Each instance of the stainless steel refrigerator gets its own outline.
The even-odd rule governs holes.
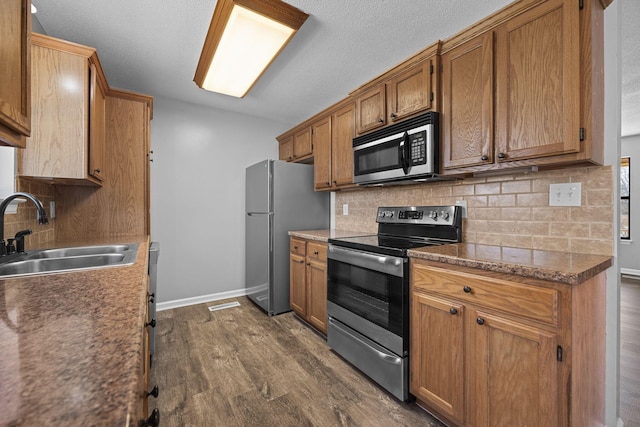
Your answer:
[[[324,229],[329,228],[330,216],[330,204],[328,192],[313,192],[313,166],[274,160],[266,160],[250,166],[246,169],[245,282],[247,296],[270,316],[290,311],[289,288],[289,241],[288,230],[301,230]]]

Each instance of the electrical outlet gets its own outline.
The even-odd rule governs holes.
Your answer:
[[[581,183],[564,183],[560,184],[550,184],[549,191],[549,206],[581,206]]]
[[[461,217],[463,218],[467,218],[467,201],[465,200],[456,200],[455,205],[461,207]]]
[[[342,205],[343,211],[343,216],[348,216],[349,212],[348,214],[348,204],[344,204]]]

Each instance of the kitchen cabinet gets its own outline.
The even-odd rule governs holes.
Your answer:
[[[33,123],[27,149],[19,151],[18,171],[19,175],[61,184],[100,185],[107,172],[103,164],[105,145],[105,94],[107,90],[106,81],[94,49],[39,34],[32,34],[32,69]]]
[[[469,173],[518,168],[548,167],[585,162],[602,164],[602,108],[594,106],[594,99],[602,101],[603,87],[597,76],[602,77],[602,33],[596,30],[602,26],[602,8],[596,1],[586,0],[582,9],[572,0],[549,0],[541,2],[524,1],[514,3],[443,43],[442,50],[442,164],[444,174]]]
[[[312,126],[312,134],[314,149],[314,187],[315,191],[328,190],[333,191],[354,186],[353,181],[353,152],[352,143],[354,135],[354,103],[348,102],[347,104],[339,107],[333,112],[315,122]]]
[[[314,153],[314,150],[312,138],[312,130],[309,124],[305,124],[297,127],[278,137],[277,138],[279,145],[279,159],[286,161],[301,162],[305,163],[313,160],[312,157]]]
[[[327,313],[326,309],[327,295],[327,243],[312,241],[292,237],[290,252],[290,295],[291,307],[298,316],[326,336],[327,330]]]
[[[578,285],[571,285],[438,263],[419,259],[411,259],[411,311],[410,390],[424,407],[457,425],[480,426],[507,425],[540,425],[581,426],[603,421],[604,409],[602,405],[604,357],[604,308],[595,308],[594,302],[603,296],[605,279],[603,273]]]
[[[356,104],[356,130],[358,134],[363,134],[404,119],[437,106],[436,88],[438,83],[437,75],[434,71],[439,65],[438,53],[440,42],[437,42],[413,57],[353,92]]]
[[[12,146],[22,148],[26,146],[26,136],[30,136],[31,123],[31,0],[3,0],[1,4],[0,25],[0,84],[0,145]]]

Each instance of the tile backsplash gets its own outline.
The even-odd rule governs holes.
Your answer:
[[[377,233],[375,218],[377,206],[440,205],[453,205],[458,200],[467,200],[467,218],[463,220],[463,242],[567,252],[613,255],[614,234],[613,185],[613,172],[611,166],[594,167],[596,166],[531,173],[479,178],[401,186],[377,187],[337,192],[335,198],[336,229]],[[555,183],[578,183],[582,183],[581,207],[549,206],[549,185]],[[343,216],[343,204],[348,204],[349,215]]]
[[[49,218],[48,224],[38,224],[36,207],[29,201],[19,205],[16,214],[6,214],[4,218],[5,224],[5,237],[8,238],[14,236],[16,232],[26,229],[32,229],[32,234],[25,237],[25,245],[27,248],[38,247],[54,239],[55,219]],[[41,201],[49,217],[50,217],[50,201],[54,200],[54,186],[23,178],[18,178],[16,182],[16,190],[18,191],[31,193]]]

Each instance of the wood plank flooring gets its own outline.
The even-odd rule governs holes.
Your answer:
[[[160,408],[162,426],[259,426],[263,427],[310,426],[434,426],[443,426],[414,404],[404,404],[390,396],[330,350],[323,338],[304,325],[290,313],[268,317],[245,297],[157,312],[156,350],[151,371],[151,383],[159,386],[160,393],[158,399],[150,399],[150,408]],[[242,306],[209,312],[207,306],[238,300]]]
[[[620,312],[620,415],[625,427],[640,427],[640,280],[622,277],[621,281]]]

